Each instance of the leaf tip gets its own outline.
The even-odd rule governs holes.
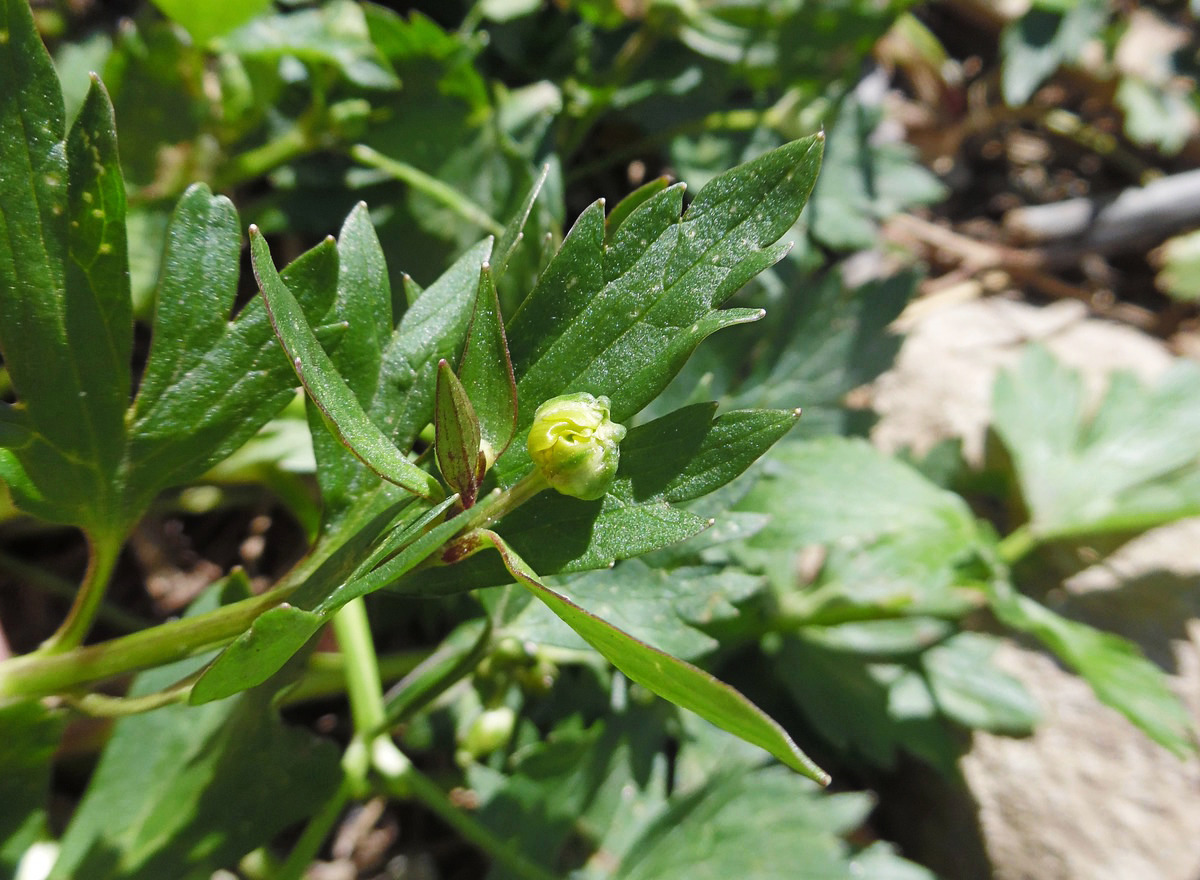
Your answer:
[[[792,410],[792,414],[795,419],[799,419],[802,415],[802,408],[798,407]]]

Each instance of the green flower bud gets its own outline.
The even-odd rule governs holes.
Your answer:
[[[515,727],[516,717],[514,710],[506,706],[502,706],[485,710],[472,721],[462,742],[460,751],[472,759],[478,759],[504,747],[510,741]]]
[[[619,461],[619,444],[626,434],[624,427],[610,420],[610,401],[605,397],[595,397],[587,393],[572,393],[553,398],[543,403],[537,410],[528,436],[527,447],[532,459],[549,485],[561,493],[585,500],[599,499],[604,495],[615,477]]]

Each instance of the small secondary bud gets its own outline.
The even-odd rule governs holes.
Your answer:
[[[626,434],[626,428],[610,420],[610,401],[605,396],[595,397],[587,393],[572,393],[546,400],[537,410],[526,442],[530,456],[549,485],[561,493],[585,500],[594,500],[603,497],[615,477],[619,462],[619,444]]]

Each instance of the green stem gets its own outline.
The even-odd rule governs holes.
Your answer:
[[[381,679],[364,600],[360,597],[350,601],[337,612],[333,619],[333,626],[338,643],[345,660],[345,673],[347,690],[356,733],[364,736],[381,725],[385,717]]]
[[[346,680],[346,659],[341,653],[329,652],[317,652],[310,655],[306,669],[300,680],[281,696],[281,703],[287,705],[345,694],[347,689]],[[430,656],[429,650],[412,650],[388,654],[378,657],[379,674],[382,682],[398,681],[410,673]]]
[[[176,661],[227,643],[247,629],[258,615],[287,598],[285,592],[277,590],[228,605],[207,614],[161,624],[150,629],[101,643],[52,654],[37,653],[11,658],[0,663],[0,699],[22,697],[40,697],[123,674]]]
[[[503,235],[505,227],[482,207],[452,187],[411,165],[389,157],[364,144],[356,144],[350,150],[351,157],[361,163],[381,171],[421,192],[450,209],[464,219],[496,236]]]
[[[214,184],[216,189],[227,189],[246,181],[257,178],[310,152],[318,146],[311,135],[307,125],[296,124],[280,136],[260,146],[237,155],[223,167]]]
[[[56,632],[39,647],[35,655],[43,656],[62,653],[80,645],[90,630],[103,599],[124,542],[123,535],[118,532],[99,534],[88,532],[89,560],[84,579],[66,619]]]
[[[194,674],[166,689],[137,697],[116,697],[98,693],[89,693],[77,696],[69,695],[62,697],[67,704],[80,713],[94,717],[117,718],[143,713],[169,705],[186,701],[192,685],[198,676]]]
[[[0,553],[0,569],[22,583],[59,599],[74,600],[78,591],[78,585],[43,569],[5,553]],[[97,610],[96,620],[122,632],[134,632],[153,625],[154,621],[132,614],[109,602],[103,602]]]
[[[999,542],[997,549],[999,557],[1007,566],[1011,567],[1033,550],[1038,545],[1038,539],[1027,524],[1019,527]]]
[[[308,868],[312,863],[352,794],[353,783],[348,773],[343,779],[335,793],[309,821],[285,862],[274,875],[275,880],[301,880]]]
[[[403,799],[414,798],[452,828],[465,840],[481,850],[496,862],[526,880],[560,880],[557,876],[545,868],[533,862],[518,849],[515,841],[502,839],[474,817],[456,807],[438,785],[410,764],[401,776],[384,776],[390,795]]]

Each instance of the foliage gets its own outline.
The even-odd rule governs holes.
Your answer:
[[[185,4],[155,0],[115,34],[66,39],[50,57],[26,0],[0,0],[0,335],[6,395],[0,406],[0,474],[12,503],[4,526],[82,533],[90,559],[69,613],[42,645],[0,663],[0,871],[11,873],[46,841],[58,852],[50,877],[303,876],[349,805],[381,795],[397,808],[436,815],[455,837],[441,858],[489,877],[645,878],[687,876],[932,876],[881,841],[865,845],[871,793],[821,791],[827,770],[892,769],[904,752],[953,778],[967,730],[1027,734],[1040,712],[1018,681],[990,663],[1004,631],[1036,637],[1159,744],[1188,755],[1195,733],[1160,671],[1128,641],[1058,615],[1035,597],[1030,569],[1040,552],[1071,541],[1109,546],[1200,509],[1196,370],[1180,366],[1149,392],[1122,375],[1093,407],[1075,375],[1038,348],[996,382],[994,437],[1005,453],[986,475],[885,456],[864,439],[873,417],[847,397],[890,367],[900,342],[889,328],[916,291],[916,272],[852,284],[837,255],[871,247],[889,214],[943,197],[944,187],[903,148],[878,137],[883,111],[857,83],[863,59],[908,3],[646,4],[485,2],[432,17],[343,0],[311,4]],[[215,492],[208,517],[227,516],[247,480],[256,501],[287,511],[308,533],[307,555],[255,591],[236,569],[197,595],[185,616],[116,636],[100,624],[123,552],[147,518]],[[1039,3],[1004,35],[1005,97],[1022,102],[1100,26],[1106,6]],[[55,827],[47,806],[65,725],[89,715],[117,717],[69,823]],[[572,422],[571,479],[545,467],[564,463],[525,439],[562,402],[606,414]],[[986,477],[1009,520],[985,520],[967,476]],[[336,701],[337,735],[312,728],[312,700]],[[655,175],[672,167],[695,191]]]

